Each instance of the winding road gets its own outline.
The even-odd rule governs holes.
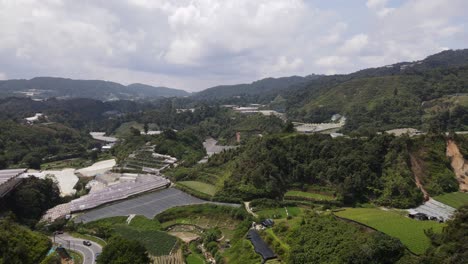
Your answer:
[[[85,239],[75,238],[66,233],[55,236],[55,242],[62,244],[62,246],[68,249],[79,252],[83,257],[83,264],[92,264],[96,263],[96,253],[102,253],[102,247],[98,244],[92,241],[91,241],[91,246],[86,246],[82,244]]]

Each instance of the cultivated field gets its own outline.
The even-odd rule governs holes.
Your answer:
[[[186,258],[187,264],[203,264],[206,262],[198,256],[194,255],[195,254],[191,254]]]
[[[286,192],[284,196],[285,199],[302,200],[324,201],[332,201],[336,199],[332,196],[318,193],[307,192],[292,190],[287,192]]]
[[[155,264],[185,264],[182,252],[183,251],[179,249],[177,252],[172,254],[173,255],[169,255],[154,257],[152,259],[152,263]],[[203,264],[204,262],[200,263]]]
[[[215,186],[214,185],[201,182],[197,181],[181,181],[176,183],[179,185],[181,185],[199,192],[212,196],[214,196],[216,192],[217,191]]]
[[[168,255],[173,248],[177,240],[174,236],[169,235],[165,232],[154,230],[142,230],[135,228],[129,227],[124,225],[116,226],[115,231],[120,235],[128,239],[132,240],[136,240],[142,243],[151,255],[156,256]]]
[[[335,213],[337,216],[353,220],[378,230],[386,234],[399,239],[408,249],[417,254],[422,254],[430,245],[429,238],[425,235],[424,231],[432,228],[435,233],[440,233],[445,225],[434,221],[420,221],[411,219],[392,211],[386,211],[375,208],[349,208]]]
[[[298,207],[285,207],[287,208],[281,207],[277,207],[279,208],[263,209],[255,213],[261,218],[271,218],[276,219],[285,218],[289,215],[289,216],[294,217],[298,216],[302,213],[302,209]]]
[[[224,206],[218,206],[206,204],[204,205],[195,205],[173,208],[168,210],[161,214],[156,216],[156,219],[161,222],[161,226],[163,230],[171,229],[171,231],[179,231],[183,230],[198,235],[200,234],[200,230],[195,229],[193,230],[188,229],[189,225],[195,226],[204,229],[208,229],[218,227],[221,231],[224,237],[228,239],[232,238],[235,230],[240,221],[233,218],[231,214],[233,210],[239,210],[236,208],[232,208]],[[183,229],[178,229],[181,225]]]
[[[432,198],[435,200],[450,206],[454,208],[459,208],[464,205],[468,204],[468,193],[458,192],[452,192],[454,193],[449,193],[441,195]]]

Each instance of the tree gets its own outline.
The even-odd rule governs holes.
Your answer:
[[[40,179],[33,177],[29,177],[23,181],[23,183],[6,197],[6,207],[12,211],[17,216],[21,223],[27,224],[33,226],[46,210],[54,206],[60,202],[60,192],[56,184],[50,179]]]
[[[284,129],[284,132],[287,133],[293,133],[295,131],[293,123],[290,121],[288,121]]]
[[[41,157],[37,154],[29,153],[23,160],[28,166],[29,168],[36,169],[40,169],[40,168],[42,161]]]
[[[150,260],[146,252],[145,248],[140,242],[133,240],[128,240],[124,238],[118,236],[112,238],[109,242],[103,249],[102,253],[97,259],[97,264],[125,264],[129,263],[138,264],[147,264]]]
[[[40,263],[47,253],[51,245],[50,240],[43,234],[31,231],[25,227],[21,226],[7,218],[0,220],[0,263],[23,264],[33,264]]]
[[[448,264],[465,263],[468,259],[468,230],[467,226],[468,220],[468,204],[458,209],[453,220],[449,221],[446,228],[444,228],[442,234],[436,234],[431,231],[426,233],[431,240],[432,246],[428,249],[426,253],[422,258],[422,263],[433,264],[439,263]]]
[[[149,126],[147,122],[145,122],[144,125],[144,130],[145,134],[147,134],[149,129]]]
[[[130,131],[131,135],[136,136],[140,136],[141,134],[140,130],[137,129],[133,127],[130,127]]]

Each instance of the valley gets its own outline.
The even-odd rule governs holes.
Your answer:
[[[9,92],[0,101],[0,242],[14,258],[28,259],[25,263],[48,263],[63,248],[73,253],[71,241],[91,241],[102,247],[97,263],[127,250],[142,258],[142,263],[174,264],[221,263],[434,263],[450,254],[462,259],[465,230],[461,227],[468,211],[467,174],[468,140],[465,97],[468,65],[452,56],[468,58],[468,51],[443,51],[417,63],[369,69],[345,75],[313,75],[305,77],[271,78],[244,85],[214,87],[195,94],[131,84],[134,94],[126,93],[127,86],[101,81],[79,81],[51,78],[0,82],[0,89]],[[27,248],[27,255],[17,255],[17,248]],[[434,59],[446,61],[441,67],[432,63]],[[54,236],[64,232],[63,240],[53,241]],[[71,90],[84,90],[79,99]]]

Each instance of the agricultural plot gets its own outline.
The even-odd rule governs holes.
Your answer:
[[[318,201],[331,201],[335,200],[334,196],[317,193],[307,192],[292,190],[287,192],[286,192],[284,196],[285,199],[298,200]]]
[[[277,219],[286,218],[288,215],[292,217],[296,217],[302,214],[302,209],[298,207],[277,207],[279,208],[275,208],[263,209],[255,213],[261,218],[270,218]]]
[[[395,212],[382,210],[375,208],[349,208],[335,213],[335,215],[361,223],[398,239],[411,251],[417,254],[422,254],[430,245],[429,238],[425,235],[424,231],[432,228],[435,233],[440,233],[445,225],[432,221],[420,221],[408,218]]]
[[[149,172],[156,172],[161,170],[168,166],[177,162],[177,159],[169,156],[165,155],[158,154],[153,151],[155,146],[145,146],[131,153],[122,163],[121,167],[127,170],[131,171],[140,172],[144,171]]]
[[[197,215],[192,216],[194,217],[187,217],[179,218],[169,221],[161,223],[163,230],[171,226],[178,225],[193,225],[199,227],[203,229],[207,229],[211,228],[218,227],[226,238],[231,239],[234,233],[235,228],[239,222],[228,217],[215,215],[211,217],[209,216]],[[197,232],[192,232],[195,234]]]
[[[459,208],[464,205],[468,204],[468,193],[458,192],[452,192],[454,193],[449,193],[433,197],[433,199],[454,208]]]
[[[197,181],[181,181],[176,183],[179,185],[181,185],[199,192],[212,196],[214,196],[217,190],[216,191],[216,186],[209,184]]]
[[[193,254],[191,254],[187,256],[186,260],[187,264],[205,264],[205,261],[201,258],[200,257]]]
[[[225,239],[232,239],[234,235],[236,227],[239,225],[240,221],[232,216],[237,213],[239,209],[225,206],[206,205],[197,205],[180,207],[171,209],[157,216],[156,218],[161,224],[162,229],[171,232],[189,232],[196,235],[201,235],[204,229],[208,229],[218,227]]]
[[[182,252],[182,250],[178,250],[177,252],[171,255],[169,255],[154,257],[152,258],[153,262],[151,263],[156,264],[185,264]],[[204,264],[204,262],[201,262],[201,264]]]
[[[177,240],[176,238],[164,232],[155,230],[141,230],[123,225],[120,225],[115,228],[116,233],[128,239],[132,240],[136,240],[142,243],[151,255],[156,256],[168,255],[176,244]]]

